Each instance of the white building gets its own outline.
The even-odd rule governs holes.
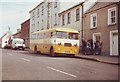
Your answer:
[[[31,33],[34,32],[41,30],[47,29],[55,27],[60,27],[60,18],[58,14],[62,11],[66,9],[66,8],[70,8],[72,6],[76,4],[78,4],[78,2],[60,2],[60,0],[52,0],[52,2],[49,1],[49,0],[45,0],[42,2],[29,12],[30,14],[30,35],[31,37]]]
[[[58,1],[58,0],[53,1],[55,2],[48,2],[48,0],[45,0],[42,2],[33,9],[30,11],[30,35],[31,37],[31,33],[34,32],[41,30],[48,29],[53,27],[57,27],[59,24],[59,20],[58,22],[59,19],[58,14],[60,11],[60,5]]]
[[[9,32],[5,34],[1,37],[2,39],[2,43],[1,47],[4,48],[8,43],[9,45],[9,39],[12,39],[13,37]]]

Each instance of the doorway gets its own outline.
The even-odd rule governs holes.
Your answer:
[[[110,31],[110,55],[113,56],[118,56],[118,31],[117,30],[115,31]]]

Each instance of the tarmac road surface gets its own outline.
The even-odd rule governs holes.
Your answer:
[[[63,57],[52,57],[45,55],[37,54],[26,51],[16,50],[3,49],[1,54],[0,55],[2,55],[2,80],[118,80],[118,65],[114,65],[97,62],[88,60],[80,59],[81,58]],[[1,52],[1,48],[0,50]]]

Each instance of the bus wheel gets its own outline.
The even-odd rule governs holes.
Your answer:
[[[50,49],[50,56],[55,56],[54,50],[52,46]]]

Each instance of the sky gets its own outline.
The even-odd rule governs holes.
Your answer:
[[[11,33],[14,33],[12,34],[16,33],[16,31],[19,27],[20,29],[21,23],[22,23],[26,20],[29,19],[30,16],[29,11],[33,8],[39,3],[42,1],[40,0],[20,0],[22,1],[14,0],[1,0],[0,3],[0,37],[5,33],[7,32],[9,27],[11,28]]]
[[[21,26],[21,22],[22,23],[28,19],[30,18],[30,16],[29,11],[33,9],[35,7],[44,0],[0,0],[0,37],[4,35],[9,29],[8,29],[10,26],[10,30],[12,34],[16,33],[18,28],[22,27]],[[85,1],[83,0],[61,0],[61,2],[75,2],[77,3],[81,1]],[[75,4],[69,4],[63,3],[66,5],[62,7],[64,8],[62,9],[68,9],[66,8],[72,6]],[[93,1],[95,0],[91,0]]]

